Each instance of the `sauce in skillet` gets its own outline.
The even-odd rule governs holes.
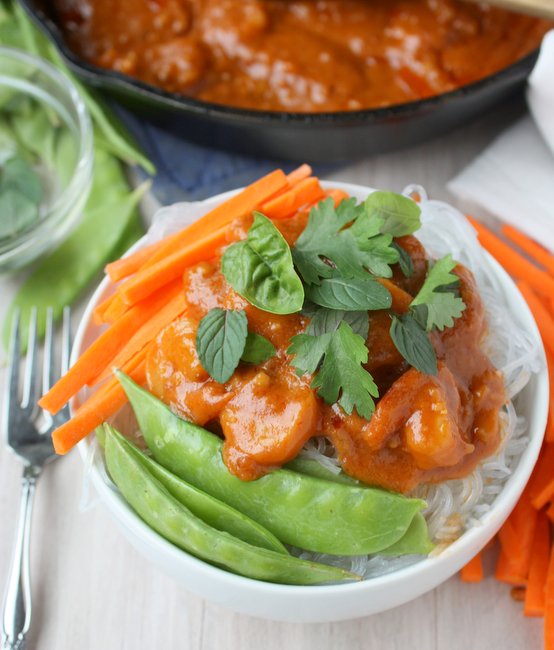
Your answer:
[[[224,436],[224,460],[232,473],[249,481],[293,459],[311,436],[324,435],[334,444],[344,471],[366,483],[406,493],[421,483],[441,481],[469,474],[482,459],[494,453],[500,442],[499,409],[506,399],[501,376],[480,347],[485,333],[484,308],[471,272],[459,264],[455,269],[466,308],[453,327],[433,334],[433,343],[439,362],[439,374],[434,378],[409,367],[394,347],[389,335],[390,317],[386,312],[371,312],[368,340],[369,360],[366,366],[378,385],[380,397],[371,420],[346,414],[337,405],[329,406],[310,389],[310,376],[297,377],[287,351],[291,337],[305,330],[310,320],[301,314],[277,316],[252,307],[227,284],[216,264],[203,263],[187,270],[184,276],[185,297],[189,305],[186,316],[168,326],[159,336],[147,357],[147,381],[151,391],[183,416]],[[201,366],[195,351],[196,330],[200,319],[213,307],[245,309],[250,330],[266,337],[276,346],[277,354],[259,367],[241,363],[227,384],[216,383]],[[425,279],[427,263],[424,247],[412,236],[396,239],[412,258],[415,273],[408,280],[396,270],[391,281],[385,281],[393,297],[393,310],[403,312]],[[277,224],[291,245],[305,225],[305,214]],[[244,232],[250,224],[243,224],[238,230]]]
[[[304,112],[345,111],[387,106],[439,94],[472,82],[508,66],[537,47],[551,23],[459,0],[54,0],[60,20],[71,47],[85,59],[101,67],[116,70],[166,90],[225,105],[254,109]]]

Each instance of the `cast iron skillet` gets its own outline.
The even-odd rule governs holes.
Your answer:
[[[161,90],[117,72],[102,69],[85,62],[70,50],[54,20],[53,8],[48,0],[18,0],[51,39],[73,72],[87,84],[98,87],[135,112],[189,139],[214,147],[279,159],[314,162],[345,161],[420,143],[464,123],[520,90],[537,60],[538,50],[499,72],[475,83],[435,97],[385,108],[363,110],[352,112],[318,113],[310,114],[245,110],[208,103]]]

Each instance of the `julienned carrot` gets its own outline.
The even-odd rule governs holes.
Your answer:
[[[550,273],[554,276],[554,255],[540,245],[532,239],[528,237],[512,226],[504,224],[501,228],[502,233],[545,268]]]
[[[92,431],[119,410],[128,401],[125,392],[115,377],[105,384],[80,407],[69,421],[54,431],[52,437],[55,450],[57,454],[65,454]],[[145,383],[145,362],[146,350],[143,350],[122,369],[138,383]]]
[[[141,302],[128,311],[123,317],[107,330],[100,335],[69,370],[39,401],[39,406],[53,414],[57,413],[78,391],[94,379],[107,366],[135,332],[165,305],[175,294],[175,288],[171,286],[159,292],[149,300]]]
[[[339,189],[334,189],[326,191],[326,197],[330,197],[334,199],[335,207],[343,200],[350,198],[349,194],[343,190]]]
[[[554,503],[553,501],[545,512],[546,515],[551,522],[554,522]]]
[[[170,282],[179,278],[187,267],[200,262],[208,260],[214,257],[217,249],[226,243],[228,226],[225,225],[202,238],[191,242],[167,257],[150,266],[143,268],[119,287],[119,292],[122,298],[128,305],[132,305],[148,297]]]
[[[100,325],[105,322],[104,317],[106,312],[109,308],[113,301],[116,299],[117,295],[118,294],[114,293],[106,299],[96,306],[93,312],[93,321],[95,325]]]
[[[104,312],[102,318],[102,322],[108,324],[112,324],[119,320],[129,310],[129,306],[124,302],[120,294],[118,293]]]
[[[521,574],[513,565],[503,551],[501,551],[497,563],[495,573],[495,578],[499,581],[515,586],[525,586],[527,582],[526,577]]]
[[[548,297],[554,295],[554,278],[534,265],[504,242],[482,224],[469,216],[468,219],[477,231],[481,245],[511,274],[531,285],[536,292]]]
[[[465,582],[471,582],[473,583],[482,581],[484,574],[483,570],[482,557],[481,553],[479,553],[463,567],[460,573],[461,580]]]
[[[531,503],[527,487],[514,510],[500,530],[499,535],[502,551],[514,574],[521,579],[527,579],[534,536],[538,513]]]
[[[547,574],[546,587],[545,609],[544,628],[544,632],[545,650],[552,650],[554,647],[554,546],[551,551]]]
[[[199,238],[204,238],[215,230],[219,229],[229,224],[236,219],[246,215],[259,208],[261,204],[274,196],[280,191],[290,187],[287,178],[282,170],[276,170],[248,186],[243,190],[215,208],[187,227],[164,241],[164,245],[153,255],[147,265],[152,265],[190,244]]]
[[[301,164],[298,168],[287,174],[287,180],[289,185],[293,186],[312,175],[312,169],[310,165],[306,164]]]
[[[531,560],[527,585],[524,608],[524,615],[533,617],[544,615],[546,594],[545,591],[549,560],[550,539],[549,524],[548,520],[544,513],[539,513],[532,550]]]
[[[522,281],[518,283],[518,287],[532,312],[538,327],[545,346],[554,356],[554,320],[530,287],[526,282]]]
[[[544,494],[547,493],[553,478],[554,458],[554,445],[546,443],[544,444],[526,491],[533,504],[538,504],[534,507],[541,507],[546,503],[548,499],[544,500]]]
[[[179,317],[186,309],[186,302],[182,291],[178,291],[180,292],[163,307],[134,334],[113,359],[109,367],[105,369],[98,377],[94,379],[91,385],[101,382],[111,374],[113,367],[120,368],[158,336],[162,329]]]
[[[163,244],[163,240],[144,247],[132,254],[110,263],[106,265],[105,270],[106,273],[114,283],[119,281],[124,278],[129,276],[138,271],[142,265],[148,261],[156,251],[160,249]]]
[[[290,190],[266,202],[260,206],[260,211],[269,218],[274,219],[282,219],[294,216],[303,206],[313,203],[324,197],[325,193],[321,187],[318,178],[310,177],[301,181]]]

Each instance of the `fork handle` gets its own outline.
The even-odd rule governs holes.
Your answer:
[[[22,490],[16,540],[4,599],[2,625],[2,650],[24,650],[26,645],[26,635],[30,627],[31,619],[31,606],[30,573],[29,569],[30,559],[29,547],[30,542],[31,517],[36,483],[41,470],[35,466],[25,466],[22,479]]]

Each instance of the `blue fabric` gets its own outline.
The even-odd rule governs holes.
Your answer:
[[[120,118],[138,143],[156,167],[157,173],[153,182],[152,191],[161,204],[165,205],[184,200],[200,200],[228,190],[246,185],[278,167],[282,168],[287,172],[299,165],[293,163],[285,164],[280,162],[237,154],[201,146],[186,140],[150,123],[118,106],[113,106]],[[319,166],[313,170],[319,175],[324,175],[325,169],[331,170],[331,166]],[[147,176],[139,169],[139,175]]]

